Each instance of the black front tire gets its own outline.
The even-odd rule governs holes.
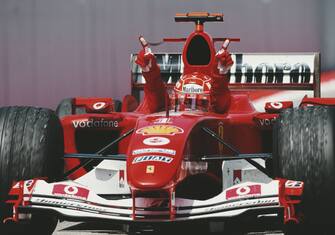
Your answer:
[[[306,107],[299,109],[288,109],[282,112],[275,126],[274,133],[274,166],[275,176],[289,179],[302,181],[305,183],[301,206],[299,208],[302,212],[305,224],[323,225],[325,228],[333,222],[333,217],[331,215],[335,209],[335,202],[334,198],[335,192],[335,131],[335,109],[330,107]]]
[[[59,179],[63,173],[63,156],[64,152],[63,141],[63,133],[61,124],[54,112],[48,109],[29,107],[5,107],[0,109],[0,220],[11,215],[11,208],[5,203],[8,193],[13,181],[24,180],[40,177],[47,177],[50,182]],[[43,216],[33,214],[30,222],[16,226],[17,231],[28,231],[33,234],[52,234],[57,222],[57,217],[53,216]],[[15,233],[12,225],[1,228],[1,234],[6,230],[11,234]]]

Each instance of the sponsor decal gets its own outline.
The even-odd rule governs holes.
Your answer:
[[[275,102],[266,102],[264,108],[267,113],[278,113],[279,110],[289,108],[293,108],[293,102],[291,101],[280,101]]]
[[[87,199],[89,194],[89,190],[86,189],[81,187],[68,185],[60,184],[55,184],[53,187],[52,193],[53,195],[70,197],[73,198],[86,200]]]
[[[303,54],[299,59],[295,58],[295,54],[290,57],[289,55],[271,55],[271,63],[270,59],[266,58],[266,55],[251,55],[235,54],[235,63],[231,69],[231,74],[235,74],[235,83],[257,83],[261,82],[270,83],[309,83],[311,79],[312,75],[313,66],[312,62],[309,66],[308,62],[311,58],[308,54],[304,59],[307,63],[300,61],[304,56]],[[280,61],[287,61],[287,63],[283,63]]]
[[[72,123],[75,129],[76,128],[112,128],[120,126],[117,120],[106,120],[103,118],[100,119],[96,119],[80,120],[73,120]]]
[[[165,208],[169,207],[169,200],[161,198],[157,198],[153,199],[150,203],[149,206],[151,208],[155,207],[156,208],[162,208],[166,207]]]
[[[186,93],[196,94],[203,93],[204,89],[203,90],[203,86],[196,84],[186,84],[182,87],[182,91]]]
[[[236,198],[253,196],[256,195],[260,195],[261,193],[261,185],[250,185],[248,186],[239,187],[231,189],[230,189],[226,191],[226,198],[227,200]]]
[[[169,118],[159,118],[155,120],[154,123],[157,124],[164,124],[171,123],[171,119]]]
[[[33,186],[34,180],[29,180],[25,181],[25,187],[29,188]]]
[[[265,83],[308,83],[313,79],[314,63],[315,54],[296,54],[292,55],[288,54],[277,54],[265,55],[267,54],[232,53],[232,58],[234,61],[234,65],[230,68],[229,83],[256,83],[260,82]],[[176,83],[177,90],[182,85],[178,82],[182,73],[183,73],[184,67],[181,54],[155,54],[158,63],[160,67],[161,73],[168,83]],[[134,76],[134,83],[145,83],[141,73],[140,75]],[[135,69],[133,73],[139,70]],[[167,57],[169,59],[162,59]]]
[[[32,180],[28,180],[24,182],[25,189],[25,193],[27,193],[31,194],[37,181],[37,179],[30,179]]]
[[[106,107],[106,102],[96,102],[98,103],[94,103],[92,107],[94,108],[92,109],[99,110],[100,110]]]
[[[243,207],[252,207],[256,205],[262,206],[273,205],[277,206],[279,203],[278,197],[270,197],[272,198],[267,198],[261,199],[263,198],[257,198],[255,199],[251,198],[247,200],[238,200],[226,203],[224,203],[220,205],[216,205],[209,207],[203,209],[208,212],[213,213],[217,211],[228,210],[232,211],[232,208],[237,209]],[[235,215],[233,211],[231,215]]]
[[[123,170],[119,170],[119,188],[124,188],[125,186],[125,171]]]
[[[233,173],[233,185],[234,185],[238,184],[242,182],[242,170],[234,170]]]
[[[170,143],[170,140],[168,138],[162,137],[149,137],[151,138],[147,138],[143,140],[143,142],[145,145],[154,146],[159,146],[166,145]]]
[[[175,155],[176,153],[176,151],[171,149],[159,148],[142,148],[144,149],[139,149],[133,150],[132,155],[146,154],[151,153],[158,153],[162,154]]]
[[[268,113],[262,113],[255,115],[255,117],[253,119],[259,127],[264,128],[268,128],[274,125],[277,120],[277,118],[276,114]]]
[[[173,159],[173,158],[165,156],[155,155],[148,155],[150,156],[145,156],[135,157],[132,162],[132,164],[134,164],[138,163],[151,161],[167,163],[171,163]]]
[[[98,212],[108,212],[108,209],[100,206],[95,206],[91,204],[77,203],[79,202],[68,200],[59,200],[43,198],[35,198],[36,202],[39,202],[45,204],[49,204],[54,205],[58,207],[70,207],[70,209],[75,210],[86,210],[84,211],[90,210]]]
[[[303,186],[303,182],[301,181],[297,181],[287,180],[285,184],[285,187],[288,188],[302,188]]]
[[[266,119],[259,119],[259,122],[261,126],[271,126],[275,123],[277,118],[275,117],[271,119],[264,118]]]
[[[173,135],[182,133],[185,131],[181,128],[173,125],[151,125],[153,126],[148,126],[141,128],[136,131],[137,134],[148,135],[168,135],[173,136]]]
[[[283,104],[280,102],[271,102],[270,104],[272,108],[276,109],[280,109],[283,108]]]
[[[146,173],[151,174],[153,174],[155,170],[155,166],[151,165],[147,165],[146,169]]]

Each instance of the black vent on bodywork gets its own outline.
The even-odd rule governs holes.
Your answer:
[[[191,40],[188,46],[186,54],[187,58],[187,62],[191,65],[208,65],[210,61],[211,56],[210,53],[210,48],[206,40],[201,36],[199,35],[195,35]]]

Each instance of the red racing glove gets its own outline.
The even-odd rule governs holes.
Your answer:
[[[227,74],[230,69],[234,63],[232,59],[231,55],[227,49],[228,46],[230,42],[227,38],[223,44],[222,48],[216,53],[215,58],[218,64],[217,68],[218,68],[220,74]]]
[[[158,67],[156,60],[156,58],[149,47],[148,48],[148,44],[145,39],[144,39],[141,35],[139,39],[142,45],[143,49],[139,52],[135,61],[135,63],[139,65],[141,68],[143,72],[150,72],[157,67]]]

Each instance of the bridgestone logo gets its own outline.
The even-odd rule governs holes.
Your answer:
[[[80,209],[78,210],[82,210],[86,211],[89,210],[95,212],[107,212],[108,210],[102,207],[81,203],[74,202],[70,201],[62,200],[64,201],[59,200],[45,199],[41,199],[37,198],[35,199],[37,203],[42,203],[47,205],[52,205],[60,207],[69,207],[74,211]]]
[[[72,121],[74,128],[109,128],[118,127],[119,125],[118,121],[116,120],[106,120],[102,118],[103,119],[95,120],[76,120]]]

